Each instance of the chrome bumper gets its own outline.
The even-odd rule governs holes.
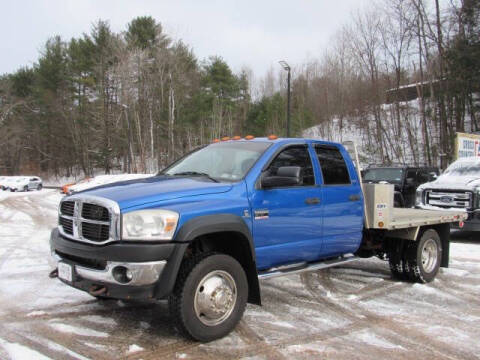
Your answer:
[[[157,282],[167,262],[166,260],[160,261],[139,263],[119,262],[108,261],[105,269],[101,270],[89,268],[74,264],[72,264],[75,274],[85,279],[118,285],[135,286],[139,286],[150,285]],[[118,282],[113,275],[113,269],[120,266],[126,268],[131,271],[132,276],[131,280],[127,282]],[[62,258],[57,253],[52,253],[53,266],[57,267]]]

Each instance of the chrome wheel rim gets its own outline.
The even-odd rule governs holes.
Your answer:
[[[223,323],[232,313],[237,300],[237,288],[233,277],[227,272],[220,270],[216,270],[205,275],[199,283],[195,292],[194,303],[194,307],[197,318],[204,324],[208,326],[214,326]]]
[[[435,268],[437,263],[438,253],[438,247],[436,242],[432,239],[428,239],[424,244],[422,250],[421,259],[424,271],[428,273],[432,272]]]

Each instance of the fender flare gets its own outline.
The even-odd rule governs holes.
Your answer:
[[[259,305],[261,305],[261,298],[256,263],[255,249],[252,235],[246,223],[240,216],[231,214],[215,214],[209,215],[199,216],[187,221],[177,232],[174,241],[177,245],[172,255],[169,260],[168,264],[159,281],[161,293],[157,292],[156,297],[161,298],[169,294],[173,289],[184,254],[188,246],[192,241],[200,236],[205,235],[222,232],[235,232],[240,234],[248,240],[250,258],[248,262],[244,267],[249,285],[249,302]]]

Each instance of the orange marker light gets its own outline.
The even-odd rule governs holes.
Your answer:
[[[278,136],[277,136],[273,134],[271,135],[269,135],[268,138],[270,140],[274,140],[278,139]]]
[[[241,136],[235,136],[231,139],[234,140],[240,140],[241,138]]]
[[[384,223],[380,221],[379,223],[378,221],[378,226],[379,228],[383,228],[384,227]]]
[[[166,224],[164,230],[164,232],[169,232],[173,230],[176,224],[176,219],[174,218],[167,218],[166,220]]]
[[[219,139],[215,139],[211,142],[216,143],[220,142],[220,140]]]
[[[230,140],[230,137],[225,137],[221,138],[221,141],[226,141]]]
[[[255,138],[253,135],[248,135],[244,138],[247,140],[251,140]]]

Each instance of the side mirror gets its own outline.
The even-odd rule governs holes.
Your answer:
[[[434,172],[432,172],[428,175],[430,175],[430,179],[432,180],[436,180],[438,177],[438,175]]]
[[[411,186],[413,186],[415,181],[415,179],[413,178],[407,178],[406,181],[406,185]]]
[[[261,180],[261,186],[265,189],[270,188],[291,186],[300,185],[301,183],[301,167],[293,166],[287,166],[278,168],[276,176],[263,176]]]

